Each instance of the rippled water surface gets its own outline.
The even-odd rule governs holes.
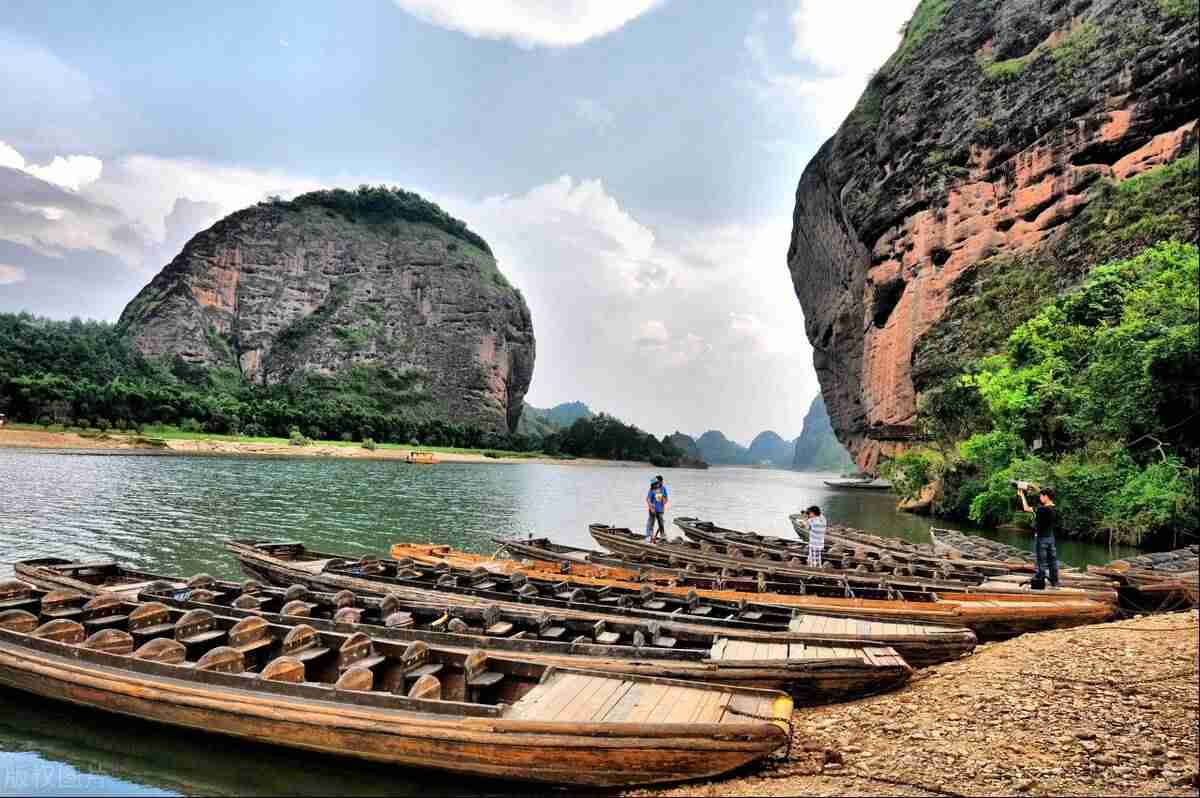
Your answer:
[[[400,540],[439,541],[482,553],[494,551],[493,537],[533,534],[580,546],[594,547],[586,527],[592,521],[639,528],[644,522],[643,497],[655,470],[649,467],[520,464],[441,464],[430,467],[391,462],[300,458],[244,458],[116,455],[0,449],[0,575],[10,574],[12,561],[30,556],[107,557],[160,573],[185,574],[206,571],[218,577],[239,577],[236,563],[220,544],[230,538],[289,539],[329,551],[386,555],[389,544]],[[10,691],[0,691],[0,794],[149,794],[173,793],[448,794],[483,791],[485,784],[291,753],[42,703]],[[815,475],[773,470],[716,468],[705,471],[663,470],[673,502],[668,515],[696,515],[731,527],[792,536],[787,514],[813,503],[823,506],[830,521],[927,541],[927,520],[894,512],[894,498],[886,494],[832,492]],[[1072,564],[1107,561],[1128,551],[1063,541],[1059,555]],[[993,535],[1023,546],[1021,535]]]

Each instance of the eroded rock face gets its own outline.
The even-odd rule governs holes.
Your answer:
[[[1164,2],[998,0],[990,3],[946,2],[944,16],[914,46],[903,46],[872,81],[855,110],[807,166],[797,190],[789,266],[806,318],[806,330],[832,423],[862,469],[873,470],[881,457],[897,450],[916,419],[918,396],[912,372],[922,367],[918,344],[965,290],[959,278],[999,255],[1048,251],[1076,222],[1103,185],[1115,185],[1195,150],[1197,135],[1196,12]],[[1075,247],[1078,258],[1087,259],[1087,247]]]
[[[515,430],[533,371],[535,346],[530,313],[521,295],[507,283],[481,239],[456,235],[432,224],[399,220],[363,222],[317,204],[267,203],[237,212],[197,235],[127,306],[120,321],[138,350],[149,356],[179,357],[198,366],[237,368],[246,380],[264,384],[281,383],[309,373],[331,376],[355,366],[371,366],[375,375],[416,375],[429,399],[422,413],[498,432]]]

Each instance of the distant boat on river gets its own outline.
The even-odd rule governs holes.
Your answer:
[[[892,483],[888,480],[866,477],[868,478],[846,478],[830,480],[824,480],[824,484],[829,487],[840,490],[871,490],[884,491],[892,489]]]

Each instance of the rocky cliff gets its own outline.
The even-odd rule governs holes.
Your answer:
[[[788,261],[833,427],[866,471],[914,436],[920,394],[971,358],[995,348],[1042,300],[1079,280],[1090,266],[1168,236],[1196,239],[1197,13],[1195,0],[921,0],[900,46],[872,80],[853,112],[807,166],[798,186]],[[1178,159],[1187,167],[1165,172]]]
[[[336,375],[353,367],[366,367],[380,379],[416,380],[428,398],[420,413],[499,432],[515,430],[534,367],[535,346],[530,313],[520,293],[502,276],[486,243],[463,224],[413,194],[395,189],[313,192],[289,202],[271,201],[234,213],[197,235],[126,307],[119,324],[143,355],[178,358],[202,367],[238,369],[245,380],[268,385],[302,379],[306,374]]]

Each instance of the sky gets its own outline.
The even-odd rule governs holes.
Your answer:
[[[889,57],[916,0],[378,0],[184,4],[6,0],[0,22],[0,310],[115,320],[129,299],[197,233],[224,215],[274,194],[286,197],[323,187],[387,184],[418,192],[460,218],[489,242],[502,269],[530,304],[539,352],[527,402],[539,407],[577,399],[657,434],[719,430],[744,443],[764,429],[795,437],[818,386],[786,263],[795,188],[806,163],[852,108],[871,73]]]

